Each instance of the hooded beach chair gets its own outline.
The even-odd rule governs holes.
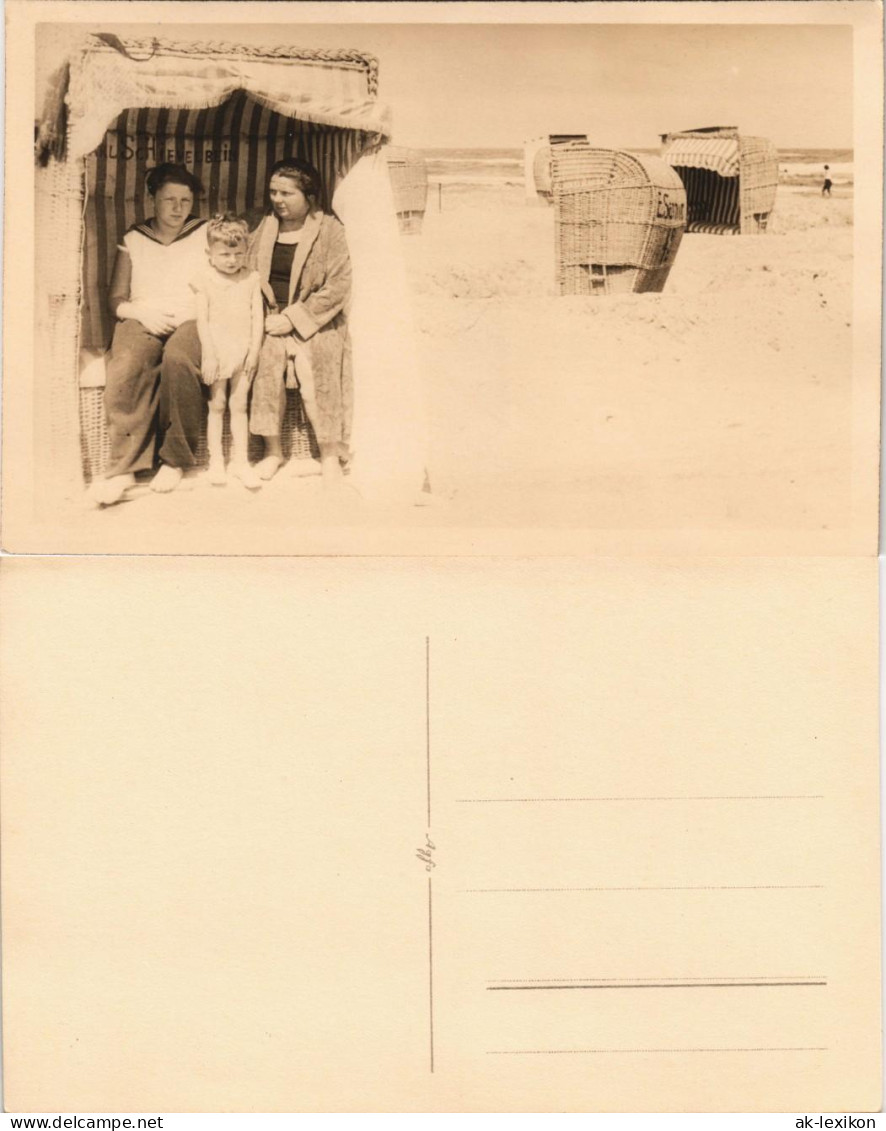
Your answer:
[[[45,486],[65,492],[101,473],[109,453],[103,406],[104,367],[101,359],[111,340],[113,325],[106,299],[116,249],[127,229],[150,211],[145,184],[146,169],[167,160],[182,164],[202,180],[206,196],[194,204],[202,217],[226,210],[257,217],[264,208],[268,169],[284,155],[307,159],[321,171],[323,208],[330,210],[334,196],[351,245],[370,267],[355,272],[354,301],[380,287],[371,275],[371,264],[385,257],[398,236],[382,147],[390,135],[389,112],[377,99],[378,65],[374,57],[352,50],[142,39],[80,33],[49,82],[36,139],[36,277],[37,283],[35,393],[38,471]],[[283,436],[286,453],[303,456],[317,452],[296,392],[291,395]],[[362,339],[354,342],[355,373],[359,371],[361,349],[369,367],[385,346],[367,318]],[[346,191],[348,178],[356,176],[355,191]],[[349,206],[346,217],[337,197]]]
[[[719,234],[757,234],[766,230],[775,202],[778,180],[777,152],[769,139],[740,135],[735,127],[711,127],[662,135],[662,159],[678,172],[686,188],[688,208],[687,232]]]
[[[559,294],[601,295],[662,291],[680,245],[686,218],[686,197],[680,177],[659,158],[577,144],[552,147],[552,179],[555,213],[555,240]]]
[[[587,136],[583,134],[550,134],[524,142],[524,182],[526,199],[533,201],[540,199],[549,204],[553,204],[552,169],[552,147],[574,144],[587,145]]]
[[[426,209],[428,190],[427,164],[421,153],[415,150],[389,146],[386,150],[387,161],[399,226],[402,232],[412,234],[420,234]]]

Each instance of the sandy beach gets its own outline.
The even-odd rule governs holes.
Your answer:
[[[491,180],[432,186],[421,234],[400,236],[411,283],[429,421],[428,463],[434,506],[391,505],[350,494],[333,502],[315,479],[281,475],[255,495],[235,484],[214,490],[198,474],[171,496],[159,497],[139,486],[122,505],[100,511],[83,509],[76,522],[83,538],[126,537],[128,531],[187,531],[199,509],[200,521],[248,550],[251,531],[303,527],[396,527],[664,529],[826,529],[844,514],[849,493],[852,222],[852,187],[838,182],[829,200],[813,185],[781,184],[770,232],[760,237],[685,236],[664,294],[589,299],[556,295],[552,207],[526,200],[522,184],[493,173]]]
[[[555,295],[552,207],[525,205],[521,187],[497,192],[444,190],[443,211],[429,210],[422,235],[404,241],[416,294],[417,313],[430,375],[433,468],[438,487],[457,491],[455,508],[473,523],[492,513],[509,521],[617,526],[827,525],[846,502],[851,324],[852,198],[848,188],[825,200],[816,189],[782,186],[770,234],[761,237],[685,236],[664,294],[589,299]]]

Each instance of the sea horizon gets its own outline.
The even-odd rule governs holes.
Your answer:
[[[427,147],[415,150],[425,159],[428,176],[432,182],[452,185],[475,186],[515,185],[524,181],[524,154],[522,148],[508,147]],[[842,181],[851,182],[854,152],[851,148],[781,148],[777,150],[781,178],[787,183],[809,183],[823,174],[823,166],[829,163]],[[643,155],[659,155],[660,147],[625,147],[627,151]],[[810,168],[797,169],[798,165]]]
[[[523,147],[410,147],[418,150],[428,161],[437,158],[450,160],[462,157],[467,158],[501,161],[523,160]],[[854,149],[850,147],[776,147],[780,160],[814,163],[829,157],[835,161],[850,162],[854,160]],[[660,146],[639,147],[635,146],[624,146],[625,151],[652,154],[660,152]]]

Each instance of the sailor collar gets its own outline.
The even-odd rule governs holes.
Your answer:
[[[169,244],[165,244],[157,235],[153,225],[153,218],[141,223],[134,224],[129,231],[140,233],[155,242],[167,247],[184,238],[206,223],[205,219],[189,216],[178,235]]]

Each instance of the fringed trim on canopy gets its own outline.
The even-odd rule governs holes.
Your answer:
[[[78,159],[98,148],[110,123],[129,107],[184,109],[205,109],[219,106],[237,90],[244,90],[259,103],[282,115],[323,126],[359,131],[383,141],[390,137],[390,110],[376,100],[378,63],[374,57],[352,50],[267,47],[201,42],[194,44],[161,40],[121,40],[111,35],[91,35],[54,76],[46,97],[37,130],[37,159],[44,165],[50,156]]]
[[[709,170],[725,178],[738,177],[740,170],[740,151],[738,138],[712,138],[680,135],[674,138],[664,156],[665,161],[671,166]]]
[[[220,54],[247,58],[305,62],[341,66],[349,65],[367,73],[368,96],[375,99],[378,89],[378,61],[376,57],[354,49],[324,48],[303,48],[286,45],[258,45],[238,44],[221,41],[206,41],[184,42],[153,37],[148,40],[122,40],[113,34],[97,33],[94,37],[106,46],[126,55],[135,61],[146,61],[158,53],[193,58],[197,56],[214,57]]]

